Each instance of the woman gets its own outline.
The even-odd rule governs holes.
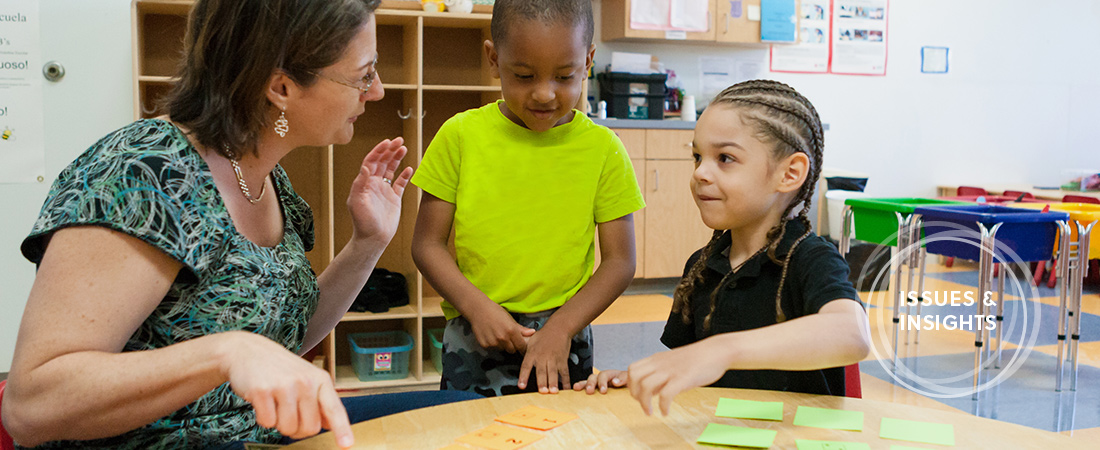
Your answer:
[[[315,277],[304,254],[313,244],[312,213],[292,188],[278,161],[297,147],[348,143],[365,101],[381,99],[384,93],[376,72],[375,10],[379,0],[199,0],[191,14],[184,65],[168,103],[168,117],[137,121],[101,139],[60,174],[22,251],[39,268],[23,317],[3,409],[5,425],[19,445],[61,448],[201,448],[237,441],[279,442],[280,435],[297,439],[331,428],[341,448],[353,445],[347,415],[328,374],[297,356],[320,342],[345,313],[397,229],[403,192],[413,169],[395,172],[406,151],[400,138],[380,142],[364,159],[347,201],[354,228],[352,237],[323,273]]]

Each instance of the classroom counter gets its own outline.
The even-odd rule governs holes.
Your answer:
[[[553,395],[526,394],[453,403],[384,417],[353,425],[357,448],[402,449],[438,449],[457,444],[458,439],[495,424],[542,437],[524,442],[531,449],[624,448],[715,448],[695,443],[709,423],[777,431],[771,448],[794,449],[796,439],[866,443],[876,449],[898,445],[928,448],[950,448],[879,437],[884,418],[951,425],[955,449],[996,448],[1028,448],[1063,449],[1086,448],[1086,443],[1054,433],[956,412],[932,409],[908,405],[851,398],[756,390],[698,388],[677,396],[668,416],[647,416],[626,389],[611,390],[607,395],[591,395],[569,391]],[[862,432],[793,425],[799,406],[862,412]],[[770,421],[716,417],[715,412],[720,398],[782,402],[782,421]],[[578,417],[546,432],[494,422],[496,418],[531,405],[574,415]],[[284,447],[288,449],[337,449],[330,432]],[[854,446],[821,448],[862,448]],[[460,446],[455,448],[481,448]]]
[[[596,123],[610,128],[629,129],[666,129],[693,130],[695,126],[695,122],[688,122],[680,120],[651,120],[629,119],[621,119],[610,118],[606,119],[591,119]]]

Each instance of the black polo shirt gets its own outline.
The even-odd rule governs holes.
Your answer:
[[[727,230],[707,259],[702,282],[697,284],[692,297],[692,323],[684,324],[680,313],[671,313],[660,341],[670,348],[684,346],[717,334],[755,329],[775,324],[775,297],[782,274],[782,266],[770,260],[766,254],[760,254],[748,261],[721,286],[716,286],[732,269],[727,256],[731,238]],[[858,293],[848,280],[849,266],[833,245],[817,235],[809,235],[797,246],[791,259],[781,301],[783,312],[788,320],[816,313],[829,301],[845,298],[859,300]],[[717,387],[762,389],[843,396],[845,390],[844,369],[840,367],[814,371],[730,370],[712,386]],[[805,232],[805,226],[796,220],[791,220],[775,254],[784,256],[794,241]],[[709,309],[710,294],[719,288],[710,330],[703,331],[703,321]],[[694,253],[685,267],[685,275],[701,254],[701,250]]]

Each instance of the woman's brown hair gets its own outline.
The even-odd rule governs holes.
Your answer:
[[[795,199],[785,208],[779,224],[768,231],[767,256],[783,268],[775,300],[776,322],[784,322],[786,318],[780,302],[791,256],[798,244],[813,231],[808,216],[816,184],[820,174],[823,148],[823,133],[819,115],[809,100],[788,85],[768,80],[751,80],[728,87],[711,102],[709,106],[726,105],[738,109],[742,119],[752,125],[760,142],[773,145],[772,155],[776,162],[799,152],[806,154],[809,160],[809,172]],[[716,230],[700,256],[674,291],[673,312],[679,312],[684,323],[692,323],[692,296],[698,283],[702,281],[702,274],[709,256],[717,250],[716,245],[725,230]],[[802,206],[796,218],[803,223],[806,231],[795,241],[782,257],[776,254],[777,248],[786,230],[790,214],[800,202]],[[703,323],[704,329],[709,329],[716,303],[717,289],[710,296],[710,306]],[[732,270],[718,283],[719,288],[732,274]]]
[[[281,69],[296,83],[308,87],[317,81],[314,73],[337,62],[342,56],[351,40],[379,5],[380,0],[197,0],[191,12],[185,40],[184,55],[178,74],[178,80],[166,100],[166,108],[171,119],[187,127],[200,144],[227,157],[225,146],[241,149],[233,153],[255,152],[255,144],[264,127],[269,126],[270,103],[264,92],[272,74]]]

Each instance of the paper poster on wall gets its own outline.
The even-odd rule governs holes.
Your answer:
[[[733,58],[717,57],[699,57],[702,92],[702,98],[708,102],[727,87],[733,84],[735,73],[735,64]]]
[[[38,0],[0,0],[0,183],[30,183],[40,181],[44,176],[45,170],[44,165],[42,96],[39,36],[40,20]]]
[[[669,31],[702,32],[709,30],[710,19],[709,12],[710,0],[628,0],[630,4],[630,28],[641,30],[662,30]]]
[[[834,0],[833,9],[832,55],[831,72],[838,74],[871,75],[885,75],[887,59],[888,26],[888,0]]]
[[[829,38],[831,19],[830,8],[831,0],[802,0],[799,15],[800,24],[799,43],[795,45],[772,45],[770,53],[770,70],[774,72],[825,73],[829,72],[830,52],[830,45]]]
[[[796,0],[761,0],[761,42],[772,42],[795,43],[798,35],[797,21]]]

